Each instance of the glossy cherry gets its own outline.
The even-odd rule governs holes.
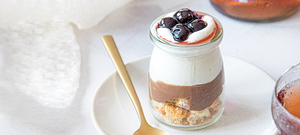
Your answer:
[[[177,23],[177,21],[171,17],[166,17],[162,19],[159,24],[159,28],[167,28],[172,29],[172,27],[174,27]]]
[[[182,42],[186,40],[191,32],[190,31],[188,27],[186,25],[182,24],[179,24],[175,25],[172,29],[172,33],[174,40],[178,42]]]
[[[193,21],[187,25],[190,30],[192,31],[190,32],[193,32],[201,30],[207,26],[207,23],[200,19],[197,19]]]
[[[173,18],[177,20],[178,22],[183,23],[183,24],[188,23],[196,19],[199,19],[199,17],[196,13],[191,10],[187,8],[182,8],[184,9],[181,9],[174,14]]]

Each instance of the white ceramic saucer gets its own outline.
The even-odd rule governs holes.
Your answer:
[[[275,85],[275,80],[259,68],[245,61],[229,56],[223,56],[225,73],[225,109],[223,114],[219,120],[214,124],[204,129],[193,131],[183,131],[174,129],[159,122],[153,117],[150,111],[148,85],[148,71],[150,56],[148,56],[127,64],[126,65],[142,105],[146,118],[150,125],[167,131],[173,135],[197,135],[201,134],[210,135],[274,135],[276,131],[276,128],[273,122],[270,108],[272,91]],[[132,135],[139,127],[140,123],[130,99],[117,73],[114,72],[105,80],[96,92],[92,104],[92,117],[94,125],[100,134],[107,135]]]

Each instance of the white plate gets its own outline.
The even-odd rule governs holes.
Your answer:
[[[270,107],[272,90],[275,85],[275,80],[266,73],[257,67],[245,61],[229,56],[223,56],[225,73],[225,109],[220,119],[214,124],[204,129],[193,131],[185,131],[174,129],[159,122],[153,117],[150,111],[148,87],[147,77],[150,57],[148,56],[130,63],[126,64],[128,70],[142,105],[146,118],[150,125],[167,131],[173,135],[194,135],[198,134],[213,135],[274,135],[276,131],[276,128],[272,120]],[[92,104],[92,117],[94,125],[100,134],[111,135],[129,135],[134,133],[139,127],[140,123],[130,99],[117,73],[115,71],[105,80],[96,92]]]

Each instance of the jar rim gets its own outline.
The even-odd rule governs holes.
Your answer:
[[[219,20],[217,19],[213,16],[209,14],[203,12],[195,11],[196,12],[199,14],[203,15],[207,15],[213,18],[214,20],[217,24],[217,29],[215,34],[211,40],[209,42],[190,45],[171,43],[173,42],[169,42],[163,39],[159,36],[158,35],[156,31],[156,27],[160,20],[164,17],[172,12],[164,14],[160,16],[153,21],[150,26],[150,38],[153,42],[155,40],[162,44],[172,47],[179,48],[197,48],[207,46],[219,40],[220,39],[222,39],[223,31],[223,27]]]

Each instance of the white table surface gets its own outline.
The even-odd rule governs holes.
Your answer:
[[[98,134],[91,120],[91,105],[93,95],[99,86],[115,69],[101,41],[101,36],[106,35],[113,35],[113,36],[125,63],[132,61],[151,54],[153,47],[149,38],[149,26],[154,19],[164,13],[175,11],[181,8],[186,7],[195,10],[209,13],[219,19],[224,28],[224,37],[220,46],[222,54],[233,56],[249,62],[259,67],[277,80],[284,71],[293,65],[300,62],[300,11],[284,20],[268,23],[261,23],[243,22],[226,17],[214,9],[211,5],[208,0],[190,0],[186,1],[178,0],[168,0],[164,1],[160,0],[149,1],[145,0],[133,0],[132,2],[114,11],[95,26],[86,30],[78,30],[75,26],[74,28],[81,51],[81,70],[80,87],[72,104],[68,107],[64,109],[57,109],[42,106],[29,98],[21,101],[16,98],[10,98],[19,94],[6,92],[0,88],[0,94],[7,94],[7,99],[0,99],[0,134],[25,135],[47,134],[51,135],[66,134],[83,135],[81,134],[94,135]]]

